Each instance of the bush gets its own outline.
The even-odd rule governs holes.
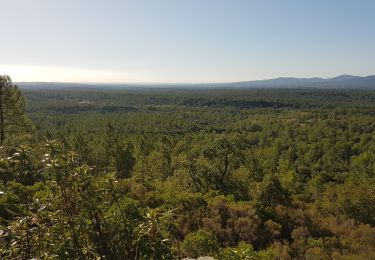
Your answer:
[[[186,236],[181,245],[182,254],[188,257],[192,257],[196,258],[200,256],[212,255],[218,250],[219,246],[216,238],[214,234],[208,231],[202,229],[195,232],[190,233]]]

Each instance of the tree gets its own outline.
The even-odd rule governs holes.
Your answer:
[[[0,75],[0,144],[1,146],[6,138],[7,129],[12,126],[18,126],[25,122],[25,112],[24,114],[25,106],[25,99],[22,93],[16,85],[14,85],[10,77],[6,75]]]
[[[119,178],[127,178],[131,177],[131,174],[135,164],[135,158],[134,158],[132,150],[133,150],[133,146],[129,144],[128,144],[120,150],[115,158],[115,165],[117,172],[117,174]]]
[[[258,213],[263,219],[267,219],[272,218],[273,213],[274,209],[277,205],[288,205],[291,203],[291,199],[289,191],[282,187],[278,177],[272,173],[265,176],[262,182],[258,183],[255,188],[255,189],[250,191],[254,200],[254,203]]]

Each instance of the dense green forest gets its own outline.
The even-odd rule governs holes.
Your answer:
[[[363,89],[220,89],[169,88],[119,89],[114,88],[40,89],[36,87],[23,90],[27,105],[25,115],[8,115],[23,124],[1,126],[6,136],[0,150],[0,259],[177,259],[187,257],[211,256],[217,259],[375,259],[375,90]]]

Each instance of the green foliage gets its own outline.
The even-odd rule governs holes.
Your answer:
[[[277,90],[219,89],[144,89],[69,89],[29,89],[25,91],[29,104],[28,114],[35,125],[35,132],[26,126],[6,127],[8,134],[0,151],[0,259],[170,259],[208,255],[220,259],[375,259],[375,194],[374,190],[375,140],[375,94],[373,90],[333,89],[316,90],[284,89]],[[7,78],[3,78],[20,102],[20,111],[25,107],[20,91]],[[16,114],[7,114],[11,120],[23,122]]]
[[[186,236],[181,244],[181,249],[184,255],[189,257],[193,257],[195,258],[201,256],[207,256],[215,254],[219,247],[219,245],[216,239],[215,235],[208,231],[204,230],[198,230],[198,231],[190,233]]]
[[[138,202],[125,197],[114,188],[118,183],[112,174],[105,174],[95,175],[91,168],[84,164],[80,164],[76,158],[75,153],[65,150],[61,143],[53,141],[48,143],[49,157],[44,174],[48,176],[45,188],[34,195],[31,202],[33,206],[25,209],[25,216],[12,223],[2,232],[6,232],[10,248],[3,253],[4,257],[22,255],[28,258],[33,257],[51,257],[55,256],[73,258],[86,258],[99,257],[107,259],[124,258],[133,259],[146,258],[163,259],[170,254],[170,248],[167,237],[163,234],[161,218],[165,216],[161,213],[154,213],[142,208]],[[22,192],[22,188],[17,190],[13,187],[14,191]],[[9,204],[4,201],[3,206]]]
[[[291,201],[290,195],[288,191],[284,188],[282,186],[277,176],[272,174],[268,174],[270,175],[266,175],[262,182],[257,183],[254,189],[250,190],[254,199],[255,205],[258,211],[264,219],[272,218],[274,208],[278,205],[290,205]]]
[[[12,132],[14,132],[18,130],[24,126],[26,121],[25,112],[25,99],[22,93],[15,84],[14,85],[10,77],[6,75],[0,75],[0,144],[3,145],[6,138],[12,136]]]
[[[348,179],[342,184],[338,185],[328,185],[323,193],[321,200],[317,201],[318,206],[322,212],[337,215],[345,215],[361,221],[361,222],[370,224],[374,226],[375,224],[375,180],[372,178],[357,177]]]

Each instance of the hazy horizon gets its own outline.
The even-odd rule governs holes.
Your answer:
[[[259,81],[263,81],[279,79],[289,79],[287,78],[296,79],[307,79],[318,78],[324,80],[330,79],[341,76],[367,77],[375,76],[375,74],[363,75],[344,74],[336,75],[329,77],[321,77],[317,76],[313,77],[304,77],[282,76],[273,78],[269,78],[249,80],[245,80],[229,82],[224,81],[222,82],[90,82],[68,81],[14,81],[14,83],[31,83],[31,84],[35,83],[68,84],[104,84],[122,85],[120,84],[129,85],[191,85],[198,84],[196,85],[203,84],[222,84],[229,83]]]

